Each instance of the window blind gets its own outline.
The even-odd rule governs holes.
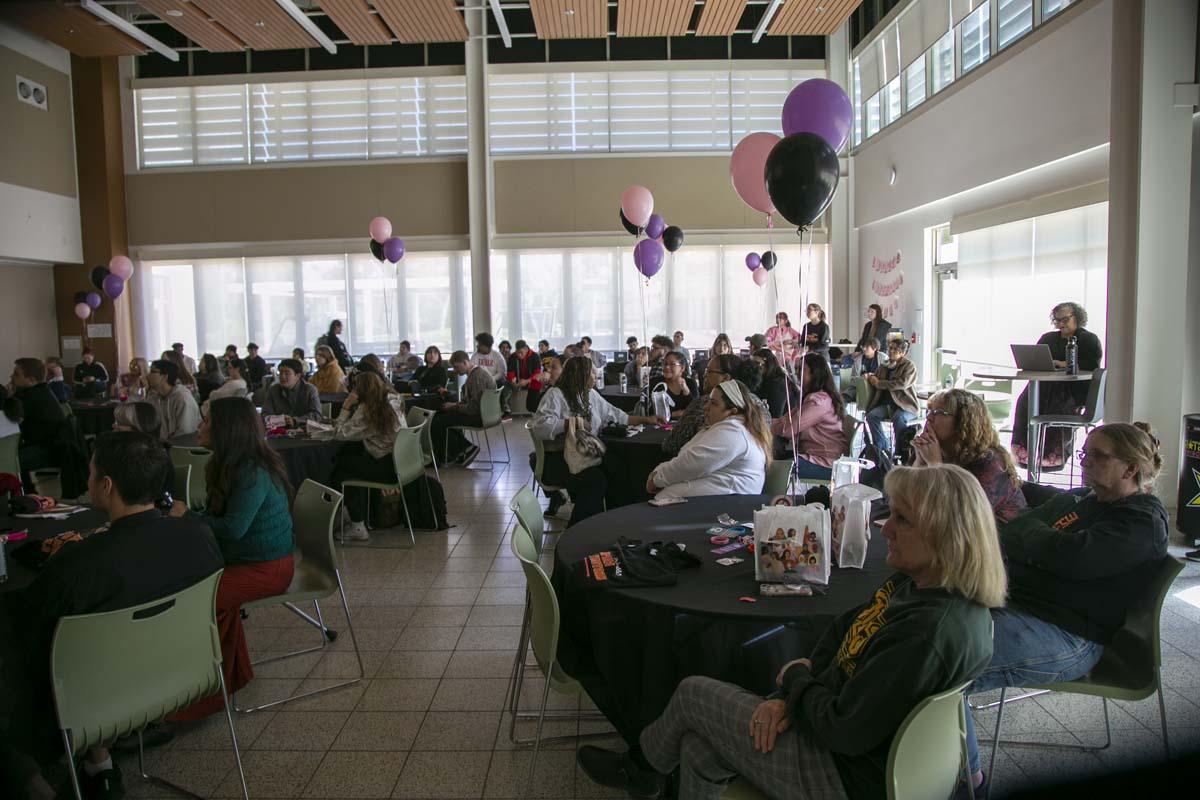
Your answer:
[[[223,87],[192,87],[192,109],[194,133],[195,162],[199,164],[245,163],[248,155],[248,138],[246,132],[247,98],[246,86]]]
[[[142,167],[175,166],[191,164],[194,160],[190,88],[149,89],[138,91],[136,105],[138,120],[140,163]]]
[[[997,49],[1002,49],[1033,29],[1033,0],[998,0],[997,5]]]
[[[919,0],[910,5],[898,20],[901,53],[905,67],[922,55],[950,29],[950,13],[948,0]]]

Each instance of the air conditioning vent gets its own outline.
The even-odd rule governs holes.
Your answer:
[[[17,75],[16,80],[17,96],[20,101],[31,105],[44,111],[48,111],[48,96],[46,87],[23,76]]]

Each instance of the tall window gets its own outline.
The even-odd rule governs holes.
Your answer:
[[[880,108],[882,92],[879,92],[867,101],[866,106],[866,134],[868,138],[874,136],[881,128],[881,112]]]
[[[853,95],[854,125],[853,129],[854,143],[856,146],[862,142],[863,138],[862,111],[862,94],[861,73],[859,61],[855,59],[852,66],[853,78]]]
[[[914,108],[924,101],[926,96],[926,69],[925,64],[926,60],[923,55],[906,68],[904,75],[906,99],[906,111]]]
[[[1071,0],[1041,0],[1042,4],[1042,19],[1044,21],[1049,19],[1070,5]]]
[[[955,78],[954,52],[955,48],[955,32],[951,30],[935,43],[932,49],[933,77],[932,85],[934,95],[953,82]]]
[[[1001,50],[1033,29],[1033,6],[1034,0],[997,0],[997,49]]]
[[[901,115],[901,87],[900,83],[901,79],[898,75],[884,88],[884,95],[886,99],[885,113],[885,124],[890,124],[896,121]]]
[[[962,39],[962,74],[966,74],[980,64],[987,60],[990,55],[990,3],[985,3],[964,19],[960,27]]]

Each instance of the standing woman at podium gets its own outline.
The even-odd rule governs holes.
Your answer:
[[[1102,346],[1098,336],[1085,328],[1088,318],[1086,310],[1079,304],[1065,301],[1053,307],[1051,321],[1055,329],[1042,335],[1036,343],[1048,345],[1056,367],[1066,367],[1066,351],[1069,340],[1075,336],[1078,349],[1078,370],[1089,372],[1101,366]],[[1039,388],[1039,414],[1074,414],[1086,404],[1090,381],[1046,382]],[[1040,465],[1042,471],[1057,471],[1062,469],[1073,437],[1073,429],[1051,428],[1046,430]],[[1019,466],[1028,468],[1028,450],[1029,386],[1018,397],[1013,427],[1012,452]]]

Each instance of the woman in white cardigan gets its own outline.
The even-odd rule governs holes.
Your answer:
[[[662,497],[680,497],[737,494],[761,494],[771,454],[771,434],[760,407],[753,401],[751,391],[739,380],[729,380],[717,385],[706,400],[705,415],[706,427],[685,445],[675,458],[658,466],[651,474],[646,487],[648,493]]]

